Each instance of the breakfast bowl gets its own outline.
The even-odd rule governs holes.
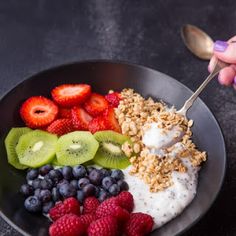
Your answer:
[[[25,126],[19,114],[19,110],[22,103],[31,96],[50,96],[50,91],[55,87],[62,84],[89,84],[95,92],[102,94],[107,94],[109,90],[120,91],[125,88],[132,88],[144,97],[151,97],[155,100],[160,100],[171,106],[179,108],[183,105],[187,98],[191,96],[192,92],[182,84],[174,79],[162,73],[146,67],[132,64],[108,61],[85,61],[61,66],[46,70],[30,77],[19,84],[2,97],[0,104],[1,119],[0,128],[1,139],[0,148],[1,157],[0,166],[0,216],[16,230],[23,235],[35,235],[33,236],[47,235],[50,222],[46,217],[41,214],[31,214],[24,207],[24,199],[19,192],[20,186],[25,182],[26,170],[18,170],[9,165],[7,160],[7,156],[4,144],[4,139],[11,128]],[[209,210],[216,198],[221,188],[224,179],[226,166],[226,154],[223,136],[219,126],[216,120],[211,112],[201,99],[198,98],[193,106],[188,113],[188,118],[193,120],[194,124],[191,130],[193,134],[192,138],[194,142],[200,150],[205,150],[207,154],[207,159],[201,166],[198,182],[196,195],[192,202],[187,206],[181,214],[159,228],[153,231],[150,235],[179,235],[191,227]]]

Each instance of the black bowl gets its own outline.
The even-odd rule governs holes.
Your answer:
[[[24,182],[25,172],[17,170],[8,165],[4,145],[4,138],[11,127],[23,125],[18,112],[20,104],[26,99],[33,95],[42,95],[49,96],[51,89],[57,85],[65,83],[87,83],[91,85],[94,91],[106,94],[110,89],[119,90],[129,87],[134,89],[145,97],[152,96],[153,98],[160,99],[179,108],[183,105],[184,101],[193,93],[190,90],[180,83],[166,75],[146,67],[128,64],[104,61],[95,61],[70,64],[51,69],[35,75],[21,83],[4,96],[0,103],[0,112],[1,116],[0,129],[1,138],[0,147],[0,154],[1,158],[0,167],[0,215],[11,225],[24,235],[47,235],[49,222],[45,217],[28,213],[23,206],[23,199],[18,192],[20,185]],[[201,100],[197,99],[193,107],[188,114],[189,118],[194,119],[193,134],[193,139],[199,149],[208,151],[208,160],[203,166],[200,172],[197,194],[194,200],[184,211],[184,212],[173,220],[151,234],[160,236],[165,235],[176,235],[183,232],[197,222],[211,206],[221,188],[225,173],[226,163],[226,157],[224,140],[218,124],[211,112]]]

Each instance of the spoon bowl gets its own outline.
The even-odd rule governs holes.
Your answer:
[[[181,36],[187,48],[196,56],[201,59],[206,60],[210,60],[213,54],[213,47],[214,43],[212,39],[212,38],[199,28],[193,25],[187,24],[181,27]]]

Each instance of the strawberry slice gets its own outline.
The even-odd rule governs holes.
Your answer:
[[[56,117],[58,113],[58,108],[53,101],[50,100],[45,97],[41,96],[33,96],[26,100],[22,105],[20,109],[20,115],[23,121],[25,122],[28,127],[33,128],[38,128],[49,125]]]
[[[87,100],[91,93],[91,86],[86,84],[64,84],[54,88],[51,92],[52,97],[55,102],[60,105],[64,107],[71,107],[82,103],[86,100]]]
[[[89,123],[88,128],[91,133],[94,133],[98,131],[108,130],[109,128],[109,127],[106,122],[106,121],[103,116],[98,116],[100,117],[93,118]]]
[[[70,119],[58,119],[54,121],[47,127],[47,131],[49,132],[57,135],[60,136],[73,131],[75,130],[73,126],[72,120]]]
[[[121,94],[117,92],[112,92],[114,93],[110,93],[106,95],[105,96],[106,99],[112,107],[118,107],[119,103],[121,99]]]
[[[74,126],[76,130],[88,130],[88,127],[89,123],[92,119],[92,118],[83,108],[79,107],[74,107],[72,110],[71,114],[72,116],[72,121]]]
[[[107,109],[109,104],[105,97],[101,95],[96,93],[92,93],[92,94],[89,99],[85,102],[84,107],[85,109],[90,115],[95,116],[99,115],[100,114],[106,109]]]
[[[64,118],[71,119],[71,109],[69,108],[59,108],[59,116],[60,118]]]
[[[119,124],[117,118],[116,120],[114,109],[111,107],[110,107],[103,112],[105,113],[103,113],[106,126],[108,127],[107,130],[111,130],[121,133],[121,128]]]

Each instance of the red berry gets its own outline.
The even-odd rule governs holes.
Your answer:
[[[118,107],[119,103],[121,99],[121,94],[117,92],[112,92],[114,93],[110,93],[105,96],[106,100],[110,103],[110,105],[114,107]]]
[[[89,123],[92,119],[92,118],[83,108],[79,107],[74,107],[72,110],[71,114],[74,127],[78,130],[88,130]]]
[[[152,217],[150,215],[142,213],[131,213],[130,216],[129,220],[126,222],[125,227],[125,235],[129,236],[144,235],[148,235],[152,230],[154,222]]]
[[[76,198],[71,197],[66,199],[62,202],[57,203],[54,207],[50,209],[49,214],[50,218],[54,221],[67,214],[72,213],[79,216],[80,214],[80,205]]]
[[[87,100],[91,93],[91,86],[86,84],[64,84],[54,88],[51,92],[52,97],[55,102],[60,105],[64,107],[70,107],[75,106],[82,103],[86,100]]]
[[[84,235],[85,231],[86,231],[85,227],[82,222],[80,218],[76,215],[72,214],[67,214],[57,220],[50,226],[49,231],[49,235],[52,236],[80,236]]]
[[[81,215],[80,218],[81,221],[85,227],[87,229],[90,224],[96,220],[95,214],[84,214],[86,215]]]
[[[134,201],[133,197],[131,193],[127,191],[124,191],[122,192],[116,197],[118,200],[120,206],[130,212],[132,212],[134,207]]]
[[[105,120],[103,116],[98,116],[100,117],[93,118],[89,123],[88,128],[91,133],[94,133],[98,131],[108,130],[109,129],[108,125],[107,125]]]
[[[83,207],[83,214],[86,214],[95,213],[97,208],[100,204],[99,200],[95,197],[88,197],[84,200]]]
[[[106,200],[99,205],[96,211],[96,217],[98,218],[102,218],[107,216],[111,216],[115,217],[118,221],[122,223],[126,222],[129,218],[129,212],[118,205],[118,203],[116,200],[112,200],[108,199],[109,200]]]
[[[20,114],[22,119],[26,124],[28,127],[33,128],[38,128],[49,125],[56,117],[58,113],[58,109],[57,105],[54,104],[54,102],[42,96],[33,96],[35,97],[31,97],[25,101],[22,105],[20,109]]]
[[[84,105],[85,109],[90,115],[95,116],[99,115],[100,114],[106,109],[108,108],[108,102],[105,98],[105,97],[101,95],[96,93],[92,93],[92,94],[88,100],[86,101]]]
[[[114,109],[110,107],[111,108],[106,109],[103,114],[106,126],[108,127],[108,130],[111,130],[121,133],[121,129],[117,119],[116,118],[115,114]]]
[[[114,217],[110,216],[108,216],[97,220],[90,224],[87,231],[88,235],[89,236],[114,236],[118,235],[118,226],[117,221]]]
[[[64,118],[71,119],[71,109],[69,108],[59,108],[59,116],[60,118]]]
[[[54,121],[47,127],[47,131],[51,133],[56,134],[60,136],[73,131],[75,130],[73,126],[72,120],[70,119],[58,119]]]

